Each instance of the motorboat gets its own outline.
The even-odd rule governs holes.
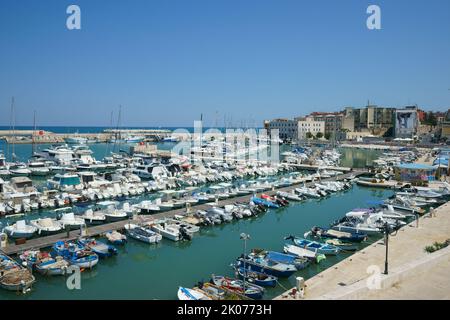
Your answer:
[[[99,259],[98,255],[91,251],[85,250],[83,246],[78,245],[77,243],[71,242],[62,241],[58,241],[53,245],[51,253],[53,257],[61,256],[72,265],[76,265],[80,268],[85,268],[90,269],[97,265]]]
[[[44,276],[50,276],[65,275],[67,274],[67,270],[70,265],[68,261],[64,260],[64,258],[60,256],[53,257],[47,252],[42,251],[38,250],[27,250],[19,256],[23,264],[38,272]]]
[[[37,218],[39,219],[32,220],[30,221],[30,225],[36,227],[37,229],[37,234],[40,235],[49,235],[61,232],[62,231],[62,227],[60,223],[56,219],[48,218]]]
[[[72,230],[77,229],[79,229],[85,225],[85,220],[81,217],[79,217],[75,216],[73,212],[68,212],[70,213],[64,213],[58,221],[61,225],[63,229],[68,228]]]
[[[27,224],[25,220],[20,220],[15,223],[11,225],[4,228],[4,233],[5,231],[8,236],[8,237],[16,239],[21,238],[29,239],[30,238],[37,232],[37,227]]]
[[[162,239],[162,235],[153,231],[150,227],[136,225],[136,224],[127,223],[126,225],[125,223],[125,229],[127,233],[130,237],[143,242],[153,244],[160,242]]]
[[[81,238],[77,240],[77,243],[82,246],[86,249],[91,251],[98,255],[101,258],[110,257],[114,255],[117,255],[118,251],[117,250],[114,246],[110,245],[107,244],[94,238]]]
[[[184,287],[180,286],[178,290],[177,295],[178,299],[183,301],[186,300],[194,300],[192,301],[201,300],[212,300],[209,296],[199,290],[191,289]]]
[[[113,244],[114,245],[122,245],[126,243],[127,241],[127,236],[117,231],[113,230],[106,233],[105,236],[109,242]]]
[[[303,248],[316,253],[327,255],[336,255],[340,252],[339,248],[331,245],[305,239],[296,237],[294,236],[289,236],[284,239],[288,240],[292,240],[295,245],[301,248]]]
[[[104,212],[99,209],[98,210],[94,210],[90,208],[89,208],[82,214],[78,216],[83,219],[84,219],[85,223],[89,225],[94,225],[101,224],[106,222],[106,216]]]

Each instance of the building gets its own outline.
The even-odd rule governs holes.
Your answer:
[[[316,121],[324,121],[325,123],[325,135],[331,137],[337,136],[340,131],[341,133],[342,127],[342,125],[344,114],[343,112],[335,112],[331,113],[321,112],[314,112],[309,115]]]
[[[308,132],[312,134],[313,136],[317,136],[318,133],[322,133],[321,134],[323,138],[325,134],[325,121],[321,120],[322,121],[316,121],[313,116],[308,116],[306,117],[299,117],[294,119],[297,123],[297,139],[299,140],[303,140],[307,139],[307,134]]]
[[[382,135],[391,128],[394,126],[394,108],[380,107],[373,105],[369,105],[363,108],[358,108],[346,107],[343,112],[342,128],[351,132],[359,132],[368,131],[376,135]]]
[[[279,130],[279,138],[282,140],[295,140],[297,137],[297,123],[295,120],[283,119],[273,119],[275,120],[271,120],[264,124],[267,129],[269,130],[269,134],[270,134],[272,129],[273,131],[275,129]]]
[[[430,165],[414,163],[406,163],[404,164],[400,164],[394,167],[394,172],[396,180],[406,182],[417,183],[421,181],[431,181],[435,180],[436,167]]]
[[[418,115],[417,111],[417,107],[413,106],[410,106],[403,109],[395,109],[395,138],[408,138],[412,139],[417,135],[419,123]]]

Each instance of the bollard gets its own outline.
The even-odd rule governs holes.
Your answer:
[[[186,213],[190,213],[191,205],[190,203],[186,203]]]
[[[68,225],[64,225],[66,226],[64,227],[66,232],[66,237],[69,238],[70,236],[70,227]]]
[[[0,246],[1,248],[5,248],[7,245],[7,240],[8,238],[6,233],[0,233]]]
[[[303,277],[297,277],[296,280],[296,287],[297,291],[296,294],[297,298],[302,298],[304,297],[305,289],[305,281]]]

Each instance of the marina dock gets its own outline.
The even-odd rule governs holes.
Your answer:
[[[335,299],[450,299],[450,279],[447,274],[450,267],[450,246],[429,254],[424,250],[426,246],[430,246],[437,242],[441,243],[450,238],[450,205],[446,203],[434,210],[435,214],[428,214],[400,229],[397,233],[389,237],[388,275],[384,274],[385,253],[386,249],[383,239],[350,256],[332,267],[307,280],[303,297],[293,295],[291,289],[274,299],[283,300],[312,300]]]
[[[59,233],[54,235],[31,239],[20,245],[10,244],[0,250],[9,255],[17,254],[26,250],[44,248],[52,246],[54,243],[60,240],[73,240],[79,238],[81,234],[81,230],[71,230],[68,237],[66,232]],[[92,226],[87,228],[86,236],[97,236],[113,230],[122,230],[127,223],[131,223],[129,219],[116,222],[103,224],[96,226]],[[154,219],[172,218],[176,215],[185,215],[187,208],[179,208],[181,209],[170,210],[150,215],[139,215],[133,223],[139,222],[150,221]],[[230,198],[218,201],[216,205],[221,206],[238,202],[249,202],[252,195],[245,195],[247,196],[242,196]],[[294,185],[263,192],[272,196],[278,191],[290,192],[304,183],[294,184]],[[325,181],[342,180],[351,176],[361,174],[361,171],[355,171],[353,172],[321,180]],[[205,210],[209,208],[210,204],[201,204],[190,207],[191,212],[195,210]],[[314,182],[305,182],[306,186],[310,185]]]

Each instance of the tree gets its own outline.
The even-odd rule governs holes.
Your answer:
[[[306,134],[306,138],[309,139],[311,139],[313,136],[311,132],[307,132]]]
[[[323,137],[323,133],[322,132],[318,132],[316,135],[316,138],[321,139]]]
[[[326,138],[324,139],[330,140],[331,136],[331,135],[328,131],[327,133],[325,133],[324,137]]]

